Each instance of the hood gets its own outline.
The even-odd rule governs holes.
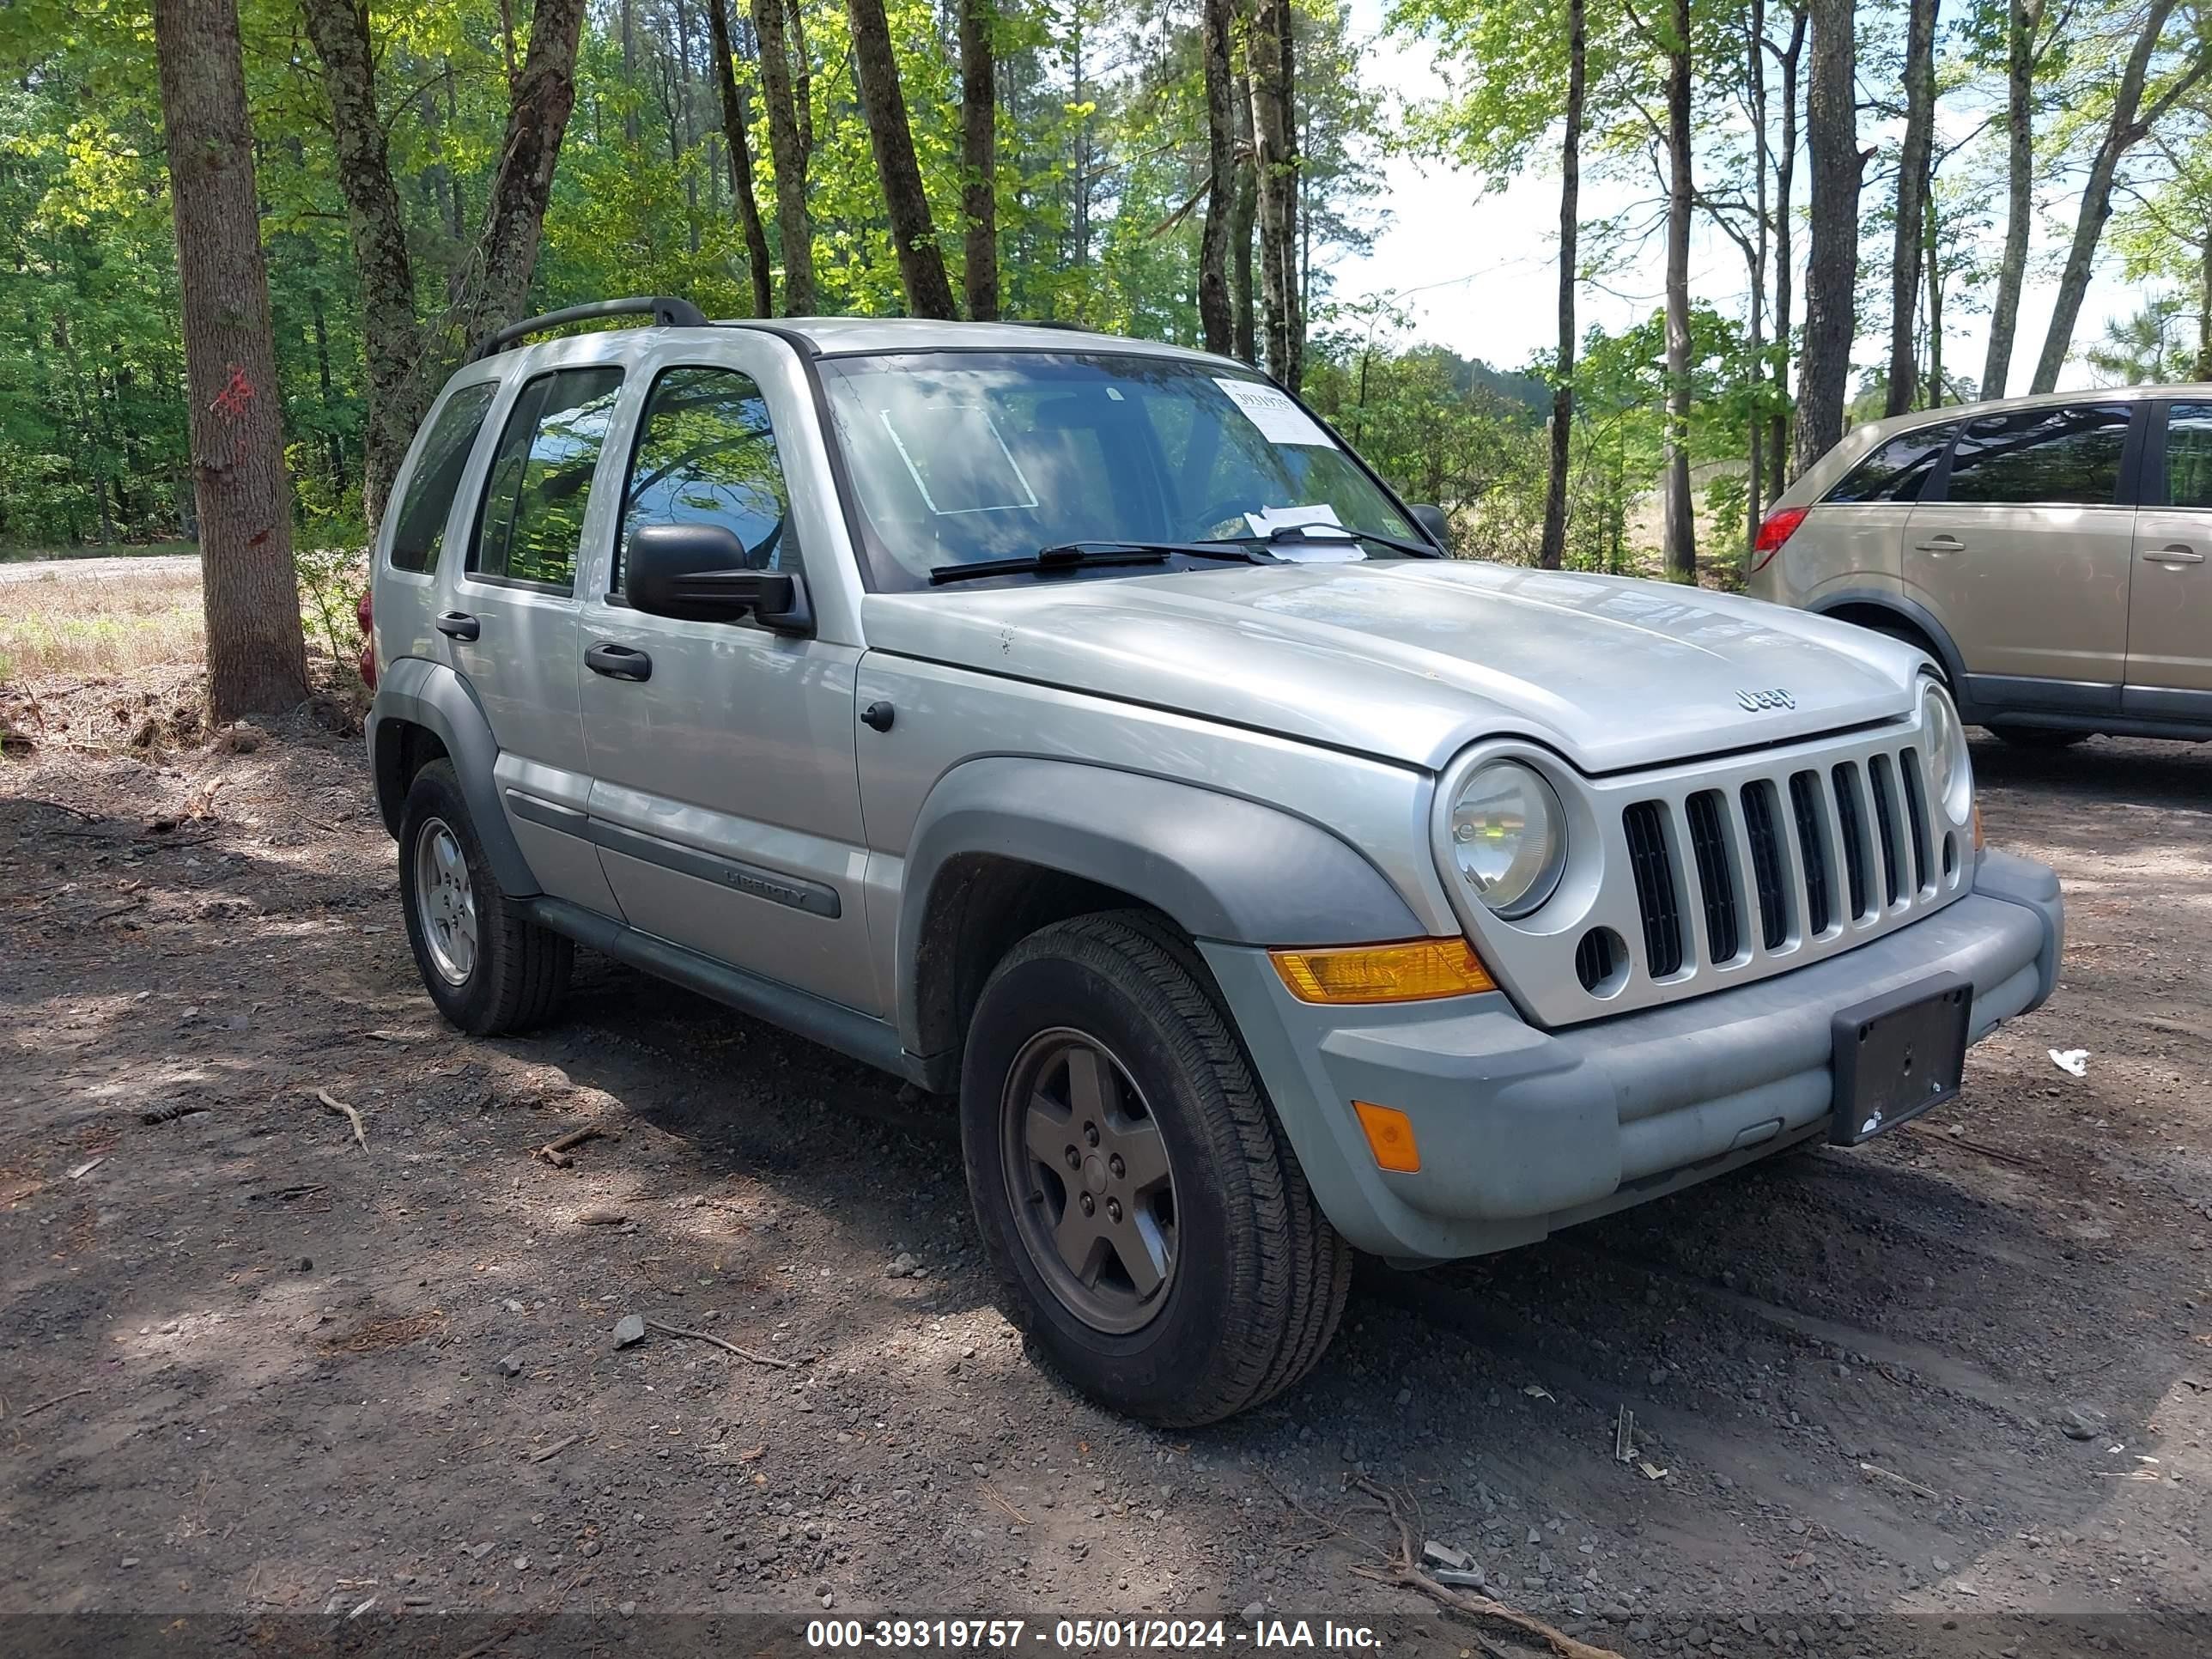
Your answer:
[[[866,596],[863,616],[870,647],[1216,719],[1435,770],[1474,739],[1512,733],[1548,744],[1587,773],[1605,773],[1800,738],[1911,713],[1920,653],[1860,628],[1747,599],[1667,583],[1462,562],[1408,560],[1322,565],[1235,566],[1139,576],[1044,577],[998,586]]]

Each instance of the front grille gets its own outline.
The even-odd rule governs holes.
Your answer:
[[[1741,793],[1744,819],[1749,842],[1753,876],[1759,913],[1762,945],[1769,951],[1778,949],[1786,941],[1789,919],[1783,879],[1783,849],[1777,818],[1774,783],[1763,780],[1744,786]]]
[[[1826,932],[1831,921],[1830,876],[1830,853],[1819,812],[1820,777],[1816,772],[1808,770],[1796,772],[1790,779],[1790,792],[1807,894],[1807,929],[1814,935]]]
[[[1869,924],[1917,904],[1938,880],[1931,866],[1936,844],[1916,752],[1907,749],[1787,774],[1788,811],[1784,817],[1781,776],[1754,778],[1733,789],[1704,788],[1674,798],[1636,800],[1623,809],[1622,823],[1645,945],[1646,972],[1656,980],[1680,974],[1686,966],[1719,966],[1791,947],[1793,936],[1820,940],[1839,924]],[[1681,915],[1685,902],[1704,921],[1703,960],[1691,963]]]
[[[1737,904],[1723,826],[1720,793],[1708,790],[1690,796],[1686,804],[1691,840],[1702,899],[1709,958],[1717,963],[1734,960],[1738,954],[1739,939]]]
[[[1868,872],[1869,856],[1859,793],[1859,767],[1847,762],[1832,768],[1832,778],[1847,877],[1850,918],[1862,918],[1869,915]]]
[[[1671,854],[1667,844],[1661,802],[1640,802],[1626,807],[1623,819],[1644,936],[1647,972],[1654,978],[1662,978],[1680,971],[1683,964],[1683,949]]]

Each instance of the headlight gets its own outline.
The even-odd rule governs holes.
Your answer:
[[[1965,823],[1971,809],[1972,789],[1971,763],[1962,725],[1948,695],[1931,684],[1925,696],[1926,765],[1931,790],[1950,823]]]
[[[1452,807],[1451,841],[1455,866],[1486,908],[1508,920],[1529,914],[1549,897],[1559,878],[1565,851],[1564,813],[1553,789],[1536,771],[1517,762],[1501,759],[1477,769],[1461,788]]]

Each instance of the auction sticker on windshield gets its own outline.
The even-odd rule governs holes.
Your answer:
[[[1334,447],[1332,439],[1302,408],[1278,388],[1257,382],[1229,377],[1216,377],[1215,383],[1269,441],[1281,444]]]

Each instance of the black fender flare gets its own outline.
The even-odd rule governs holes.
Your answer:
[[[1192,938],[1260,946],[1322,946],[1382,942],[1425,936],[1429,931],[1365,855],[1330,831],[1284,811],[1195,785],[1099,765],[1042,758],[991,756],[963,763],[938,780],[917,817],[905,860],[897,936],[899,1027],[910,1044],[921,1032],[920,981],[934,888],[951,860],[975,854],[1015,860],[1116,890],[1160,910]]]
[[[519,898],[543,890],[514,836],[499,797],[495,772],[500,750],[488,718],[471,689],[449,666],[425,658],[398,658],[385,665],[367,722],[367,737],[380,810],[387,828],[396,836],[406,780],[398,777],[396,751],[401,725],[416,725],[435,734],[452,760],[478,838],[503,890]]]
[[[1805,607],[1810,614],[1826,616],[1849,605],[1887,611],[1913,627],[1929,641],[1951,687],[1954,699],[1963,706],[1970,698],[1963,657],[1947,629],[1926,607],[1909,597],[1877,589],[1852,588],[1825,593]]]

